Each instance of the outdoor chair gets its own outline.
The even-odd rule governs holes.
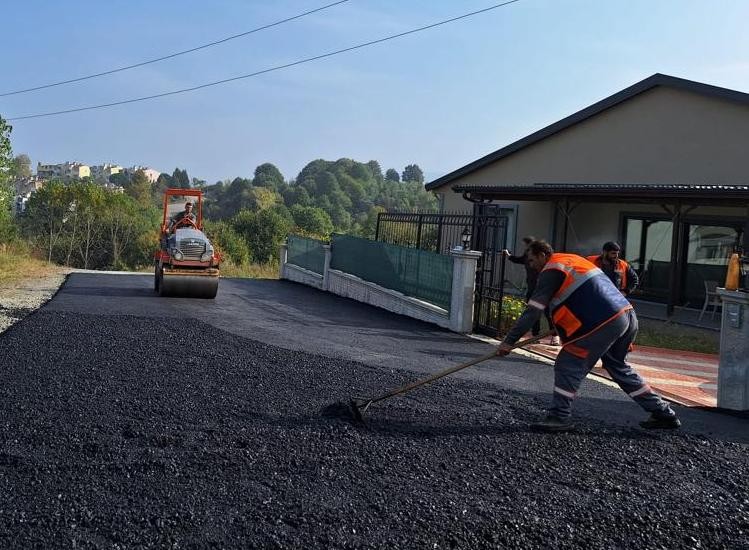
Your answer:
[[[716,290],[718,286],[718,281],[706,280],[704,281],[705,291],[705,298],[701,312],[698,319],[701,320],[708,307],[712,306],[711,319],[712,320],[718,307],[721,306],[721,300]]]

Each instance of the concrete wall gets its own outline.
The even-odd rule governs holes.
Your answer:
[[[298,266],[288,263],[288,247],[283,243],[280,248],[280,261],[279,278],[300,283],[391,311],[403,315],[429,322],[456,332],[469,333],[473,328],[473,309],[477,262],[481,255],[478,251],[451,250],[453,261],[453,276],[451,288],[450,311],[435,305],[364,280],[354,275],[330,268],[332,253],[330,245],[324,245],[325,255],[324,271],[323,276]]]

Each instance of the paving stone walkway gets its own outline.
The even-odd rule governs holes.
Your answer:
[[[718,355],[648,347],[635,345],[635,349],[629,354],[628,361],[648,382],[656,391],[665,397],[682,405],[694,407],[717,407]],[[561,348],[543,344],[529,345],[528,350],[550,359],[555,359]],[[609,375],[601,366],[600,361],[593,370],[593,374],[610,379]]]

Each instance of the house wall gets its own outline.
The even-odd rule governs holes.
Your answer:
[[[684,90],[658,86],[435,190],[443,196],[445,210],[471,212],[473,205],[451,190],[454,185],[530,185],[536,183],[637,184],[747,184],[749,180],[749,149],[746,138],[749,133],[749,106]],[[586,254],[598,252],[603,241],[619,239],[620,212],[666,212],[658,205],[626,204],[582,204],[570,215],[567,251]],[[548,202],[525,202],[518,202],[517,239],[508,247],[518,251],[521,236],[528,235],[552,239],[553,205]],[[747,208],[697,208],[691,215],[724,215],[747,217]],[[562,230],[564,220],[561,213],[558,217],[558,232]]]

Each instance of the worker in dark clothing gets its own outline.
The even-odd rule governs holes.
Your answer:
[[[190,226],[194,226],[196,221],[196,217],[193,211],[193,203],[189,201],[185,203],[185,209],[174,216],[170,219],[169,226],[169,230],[172,231],[180,224]],[[184,222],[181,220],[189,220]]]
[[[645,429],[674,429],[680,427],[680,422],[670,405],[651,389],[649,385],[626,362],[626,357],[638,330],[638,321],[632,306],[600,269],[584,258],[573,254],[555,253],[550,245],[543,241],[533,241],[528,248],[529,264],[540,272],[536,288],[525,310],[497,349],[497,355],[506,356],[515,344],[539,318],[545,308],[549,308],[563,347],[557,357],[554,368],[554,387],[552,404],[545,419],[531,426],[536,429],[555,432],[568,430],[573,426],[571,420],[571,407],[580,384],[599,359],[612,378],[634,401],[652,415],[640,424]]]
[[[527,246],[536,239],[531,236],[522,237],[523,242],[526,247],[522,255],[513,255],[506,249],[502,251],[507,257],[510,262],[524,265],[526,276],[526,302],[530,299],[536,287],[539,272],[528,264]],[[533,336],[539,336],[541,329],[541,321],[540,318],[533,324],[531,331]],[[553,329],[554,325],[547,309],[545,313],[549,328]],[[557,346],[560,345],[559,337],[555,334],[551,339],[551,345]]]
[[[621,247],[617,242],[609,241],[604,244],[602,254],[597,256],[589,256],[586,258],[602,270],[622,293],[625,296],[629,295],[639,284],[639,279],[637,273],[627,262],[620,258]]]

